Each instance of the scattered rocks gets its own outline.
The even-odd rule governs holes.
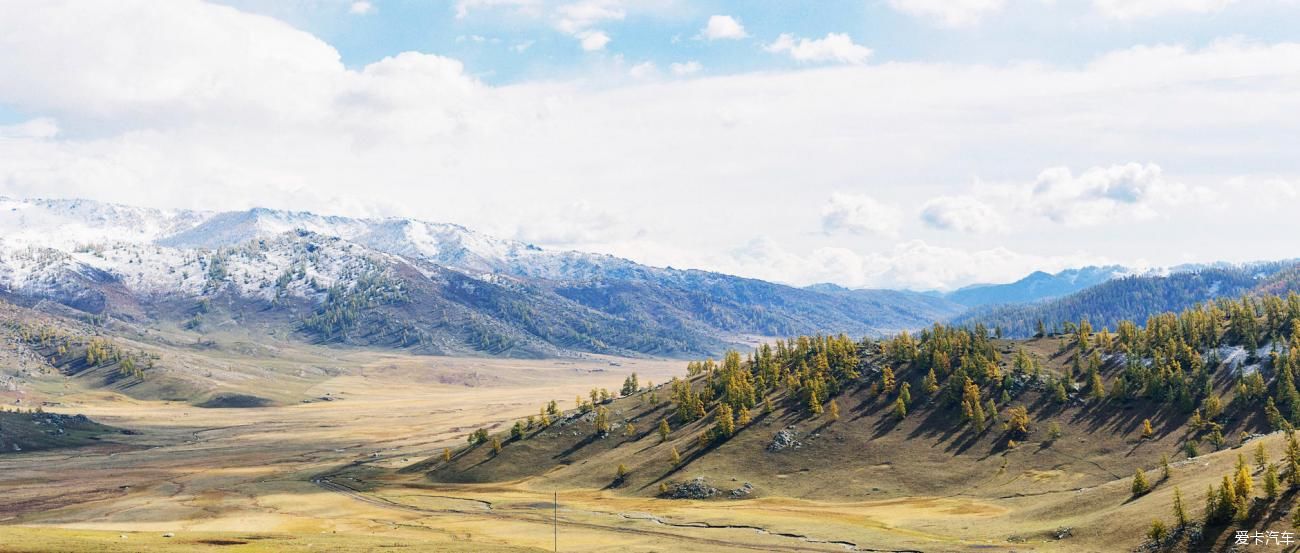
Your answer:
[[[174,533],[170,532],[169,532],[162,534],[162,537],[165,538],[170,538],[174,537]]]
[[[667,496],[672,499],[706,499],[711,498],[720,493],[718,489],[708,485],[703,477],[697,477],[688,481],[672,485],[669,489]]]
[[[1056,540],[1063,540],[1073,536],[1073,527],[1060,527],[1053,532],[1053,535]]]
[[[1188,544],[1199,544],[1202,540],[1204,532],[1204,528],[1202,524],[1198,523],[1194,523],[1181,530],[1187,537]]]
[[[1013,395],[1023,391],[1034,386],[1035,382],[1032,376],[1028,374],[1019,372],[1013,372],[1009,377],[1007,381],[1006,388]]]
[[[785,428],[777,432],[766,449],[771,452],[777,452],[789,448],[798,449],[803,445],[797,438],[797,431],[793,425]]]
[[[730,490],[729,494],[731,499],[741,499],[748,496],[754,492],[754,488],[750,483],[746,482],[739,488]]]

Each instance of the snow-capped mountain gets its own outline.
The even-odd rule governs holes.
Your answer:
[[[0,295],[28,305],[48,299],[86,312],[119,318],[181,322],[201,333],[212,313],[195,311],[194,305],[217,306],[228,317],[292,326],[303,339],[452,352],[474,350],[513,355],[546,355],[578,350],[621,353],[694,354],[712,352],[744,336],[824,332],[879,333],[917,327],[954,314],[960,307],[918,294],[883,291],[838,294],[807,290],[721,274],[649,267],[604,254],[546,250],[526,243],[484,235],[458,225],[397,218],[353,218],[259,208],[231,213],[140,208],[82,200],[22,200],[2,198],[0,208]]]

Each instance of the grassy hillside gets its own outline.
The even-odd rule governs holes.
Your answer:
[[[766,497],[829,501],[899,500],[960,496],[1010,503],[1033,497],[1035,517],[1006,527],[1006,540],[1054,540],[1061,525],[1092,536],[1081,542],[1138,547],[1153,517],[1162,517],[1168,528],[1180,527],[1165,543],[1210,550],[1223,545],[1229,529],[1245,526],[1281,528],[1300,475],[1300,446],[1284,447],[1278,434],[1260,442],[1254,436],[1290,427],[1300,419],[1300,397],[1294,383],[1300,347],[1300,296],[1212,304],[1180,315],[1154,316],[1144,328],[1125,321],[1113,332],[1078,323],[1074,334],[1026,340],[996,340],[983,331],[942,327],[881,341],[806,336],[760,349],[746,359],[732,352],[721,362],[690,363],[687,377],[647,389],[629,382],[624,397],[606,399],[596,390],[579,410],[520,421],[512,432],[471,436],[471,445],[407,468],[440,483],[488,483],[543,478],[551,485],[603,489],[630,496],[728,501]],[[1248,466],[1253,493],[1237,488],[1218,513],[1205,514],[1206,487],[1237,473],[1235,446],[1269,442],[1266,464]],[[1189,523],[1179,527],[1169,515],[1174,485],[1180,489]],[[1278,495],[1267,499],[1263,481],[1271,470],[1280,482]],[[1137,470],[1155,491],[1133,490]],[[1122,511],[1130,517],[1117,524],[1111,517]],[[1112,526],[1126,533],[1103,539]],[[1087,492],[1086,502],[1068,496]]]
[[[20,452],[72,447],[95,443],[101,435],[119,431],[113,428],[96,423],[81,415],[65,415],[35,411],[0,411],[0,454],[11,454]]]
[[[112,391],[135,399],[180,401],[217,407],[256,404],[290,404],[311,398],[303,394],[314,384],[342,370],[336,357],[344,352],[306,346],[284,333],[248,320],[234,320],[226,310],[213,307],[207,316],[214,327],[201,332],[178,325],[139,323],[89,316],[47,302],[35,309],[0,301],[0,397],[2,403],[25,408],[76,390]],[[231,396],[250,401],[230,401]]]

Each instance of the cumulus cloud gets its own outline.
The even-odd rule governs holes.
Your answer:
[[[581,1],[563,5],[557,9],[556,28],[577,38],[583,50],[588,52],[603,50],[612,39],[607,33],[593,27],[603,22],[624,20],[627,12],[614,0],[581,0]]]
[[[837,33],[829,33],[822,39],[796,38],[789,34],[782,34],[773,42],[765,46],[766,51],[774,53],[783,53],[800,62],[832,62],[850,64],[862,64],[873,54],[871,49],[854,43],[847,34]]]
[[[1131,20],[1184,13],[1197,14],[1216,12],[1236,2],[1236,0],[1093,0],[1094,7],[1103,15],[1110,18],[1121,20]]]
[[[575,36],[579,39],[581,47],[585,51],[596,51],[603,50],[607,44],[612,40],[609,35],[602,31],[588,30],[576,33]]]
[[[677,62],[670,64],[670,69],[674,75],[681,76],[685,76],[697,73],[702,69],[702,65],[697,61],[688,61],[686,62]]]
[[[889,0],[890,6],[901,12],[914,16],[932,19],[943,25],[954,27],[971,25],[979,22],[985,15],[999,11],[1005,6],[1006,0]],[[1138,1],[1136,0],[1117,0],[1122,1]]]
[[[921,213],[922,221],[936,229],[975,233],[986,233],[1006,230],[1006,223],[1002,215],[991,206],[977,198],[970,196],[943,196],[928,201],[923,207]]]
[[[375,6],[369,1],[363,0],[352,2],[349,7],[349,13],[357,15],[367,15],[375,12],[376,10]]]
[[[857,234],[872,234],[890,237],[897,236],[902,222],[902,213],[897,207],[880,202],[866,195],[858,194],[834,193],[822,208],[822,226],[825,233],[849,232]]]
[[[279,120],[306,118],[328,109],[334,95],[345,85],[338,51],[313,36],[274,19],[241,13],[231,8],[187,2],[167,2],[147,7],[143,2],[126,3],[46,4],[31,9],[9,10],[0,25],[0,73],[9,76],[0,83],[0,102],[20,105],[28,109],[109,120],[129,120],[146,124],[205,116],[219,112],[254,112]],[[100,47],[113,50],[117,55],[93,52]],[[47,24],[58,17],[68,24]],[[254,49],[250,40],[260,42]]]
[[[700,37],[709,40],[735,40],[745,38],[749,36],[744,27],[738,20],[728,15],[713,15],[709,19],[706,25],[700,32]]]
[[[1146,219],[1156,215],[1161,207],[1191,201],[1208,199],[1210,192],[1202,188],[1190,188],[1183,184],[1167,181],[1159,165],[1151,164],[1129,163],[1104,167],[1093,167],[1076,176],[1068,167],[1055,167],[1046,169],[1040,173],[1028,194],[1029,205],[1039,213],[1056,222],[1071,226],[1095,225],[1118,219]]]

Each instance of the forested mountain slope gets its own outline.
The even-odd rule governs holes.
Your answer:
[[[1166,275],[1129,276],[1111,280],[1058,299],[1034,304],[987,306],[973,309],[951,320],[953,324],[965,325],[982,324],[991,329],[999,329],[1007,337],[1027,337],[1038,333],[1038,323],[1042,321],[1049,333],[1058,329],[1055,322],[1089,320],[1096,328],[1114,328],[1120,320],[1145,321],[1149,316],[1168,311],[1181,311],[1203,302],[1226,297],[1236,297],[1246,293],[1259,292],[1278,294],[1296,289],[1295,262],[1277,262],[1252,264],[1233,268],[1209,268]]]

